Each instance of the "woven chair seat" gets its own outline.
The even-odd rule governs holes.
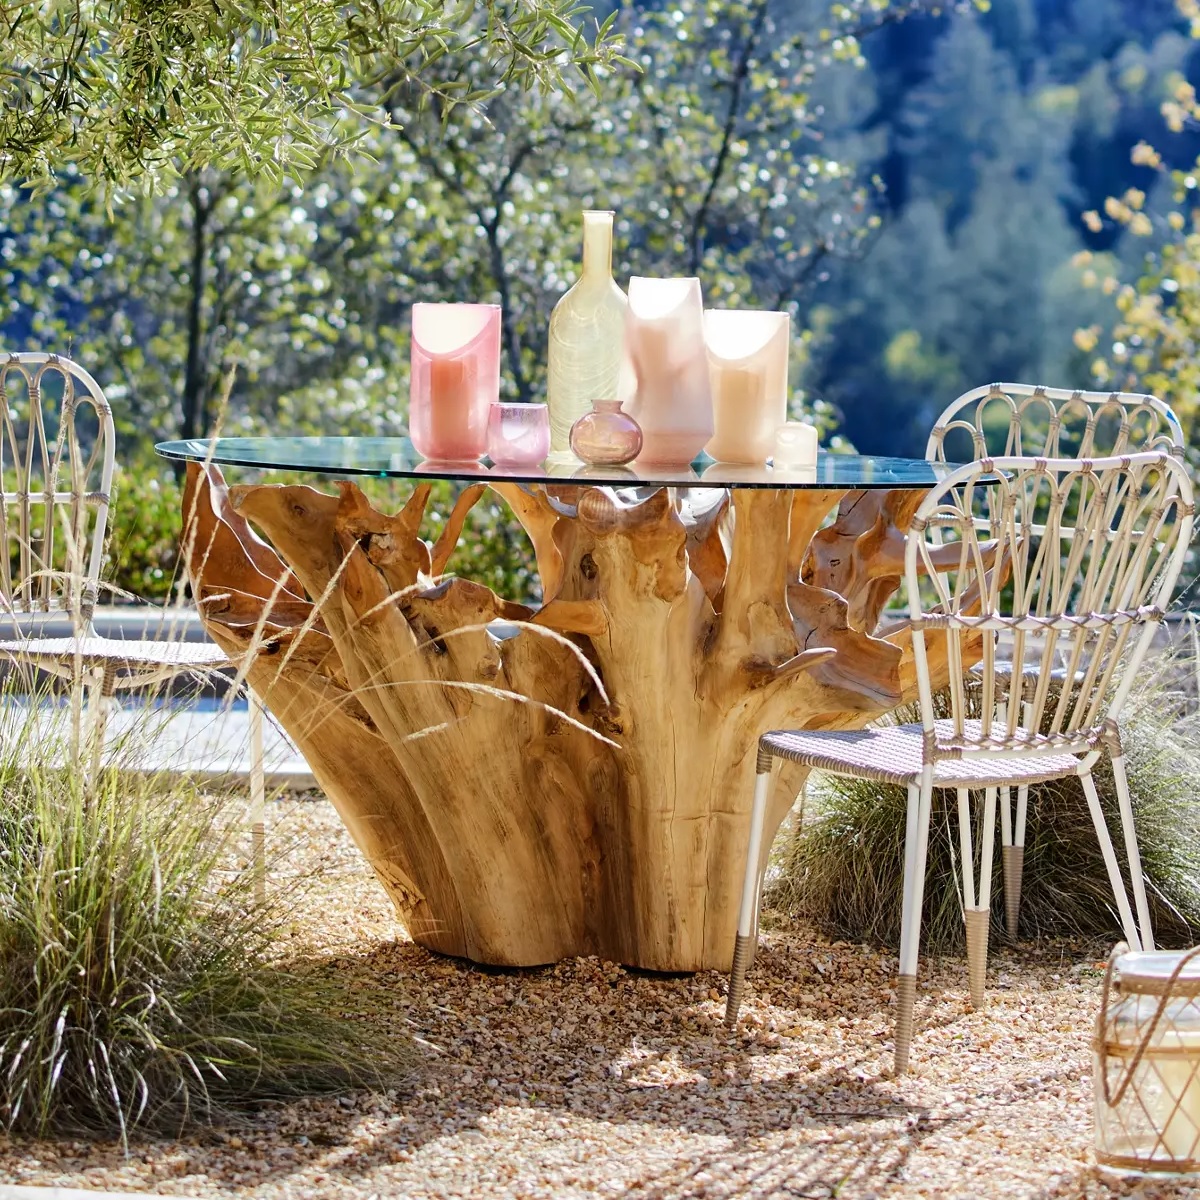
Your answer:
[[[904,785],[919,782],[924,762],[922,728],[918,723],[845,732],[815,731],[778,731],[765,734],[759,744],[771,754],[831,773]],[[974,788],[1045,781],[1077,773],[1079,762],[1071,753],[1050,753],[1001,758],[993,754],[935,760],[933,780],[935,786]],[[980,722],[964,722],[965,740],[981,738]],[[952,721],[937,721],[938,737],[949,741],[953,734]]]
[[[181,670],[223,667],[231,663],[229,656],[218,646],[212,643],[196,643],[177,641],[154,641],[83,636],[59,638],[34,638],[0,641],[0,652],[23,661],[70,664],[78,660],[86,667],[97,667],[150,670],[173,667]]]

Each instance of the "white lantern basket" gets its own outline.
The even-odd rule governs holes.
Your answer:
[[[1094,1042],[1094,1078],[1096,1157],[1099,1167],[1124,1173],[1178,1176],[1200,1174],[1200,946],[1186,951],[1129,952],[1125,945],[1118,945],[1109,960]]]

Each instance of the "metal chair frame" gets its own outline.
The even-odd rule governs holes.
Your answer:
[[[933,787],[957,791],[964,906],[972,1003],[983,1004],[998,786],[1078,775],[1083,786],[1126,940],[1134,949],[1154,944],[1117,720],[1171,595],[1191,540],[1194,508],[1192,483],[1178,458],[1152,453],[1094,460],[986,459],[958,468],[929,493],[916,512],[906,546],[905,583],[910,612],[921,723],[847,732],[771,732],[760,738],[750,843],[725,1020],[734,1024],[751,955],[763,856],[763,826],[774,757],[833,773],[906,785],[908,793],[895,1055],[897,1073],[907,1069],[911,1042],[921,911]],[[1134,903],[1131,907],[1091,773],[1103,752],[1111,756]],[[950,718],[935,720],[927,638],[944,639],[949,673]],[[1011,641],[1014,675],[1034,672],[1037,682],[1023,705],[1010,704],[996,670],[998,642]],[[981,698],[976,719],[968,703],[970,684],[964,670],[972,638],[981,640]],[[976,887],[968,793],[985,790],[978,883]],[[1050,669],[1060,652],[1068,667],[1055,682]],[[959,546],[958,563],[946,570],[948,545]],[[1036,511],[1046,514],[1036,528],[1029,517]]]
[[[991,455],[1038,455],[1050,458],[1088,458],[1158,450],[1183,460],[1185,443],[1180,422],[1168,404],[1151,394],[1073,390],[1018,383],[994,383],[969,390],[950,404],[937,419],[927,442],[926,459],[946,463],[945,440],[957,430],[972,437],[972,459],[980,460]],[[1018,787],[1014,812],[1011,787],[1000,790],[1001,847],[1007,937],[1015,942],[1018,935],[1028,808],[1029,785]],[[1097,445],[1100,432],[1114,431],[1111,444]],[[997,665],[1001,677],[1008,674],[1001,663]],[[1026,677],[1023,687],[1034,682]]]
[[[34,666],[71,682],[71,760],[78,770],[83,755],[83,683],[90,681],[89,715],[92,775],[99,769],[109,704],[117,689],[146,686],[188,672],[232,665],[227,655],[215,645],[100,638],[92,625],[99,589],[115,466],[115,429],[111,407],[100,385],[83,367],[67,358],[46,352],[11,352],[0,357],[0,579],[0,613],[23,635],[17,640],[0,641],[0,652],[16,663]],[[259,892],[265,885],[265,783],[263,765],[263,709],[249,687],[251,762],[250,820]],[[38,637],[39,617],[64,613],[72,619],[75,634],[67,639]],[[91,449],[84,448],[79,426],[80,413],[90,409],[97,423]],[[62,400],[50,421],[45,385],[51,376],[62,382]],[[15,408],[12,384],[18,382],[30,409],[23,421]]]

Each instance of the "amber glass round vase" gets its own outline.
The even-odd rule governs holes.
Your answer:
[[[615,400],[598,400],[593,402],[592,410],[586,413],[573,424],[570,431],[570,448],[579,459],[591,465],[616,465],[632,461],[643,448],[643,434],[636,420],[623,411],[620,402]]]

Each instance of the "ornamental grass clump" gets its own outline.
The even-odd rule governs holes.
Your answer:
[[[907,790],[903,787],[816,774],[810,784],[806,819],[783,837],[769,880],[766,903],[781,914],[809,916],[836,937],[888,946],[899,944]],[[1200,937],[1200,722],[1193,701],[1185,701],[1179,686],[1195,673],[1186,657],[1164,656],[1128,703],[1121,723],[1136,825],[1156,940],[1163,946],[1189,945]],[[1083,791],[1077,778],[1066,778],[1030,787],[1019,934],[1023,938],[1062,936],[1109,939],[1121,936],[1111,890]],[[964,946],[956,796],[953,790],[934,789],[922,921],[922,949],[959,952]],[[1111,769],[1102,757],[1094,776],[1122,870],[1126,864]],[[998,829],[992,890],[992,935],[1002,937],[1005,916]],[[976,858],[980,844],[981,793],[973,793]],[[920,721],[915,704],[893,714],[899,723]],[[941,696],[938,717],[949,715],[947,697]]]
[[[365,1045],[364,1027],[338,1012],[344,1002],[326,975],[280,966],[282,925],[291,906],[275,887],[269,905],[255,901],[252,877],[234,846],[244,797],[216,798],[179,775],[134,773],[108,768],[89,784],[68,767],[62,725],[48,704],[18,702],[5,693],[3,747],[0,751],[0,1125],[23,1133],[86,1132],[127,1136],[136,1130],[176,1134],[192,1123],[220,1123],[244,1117],[264,1102],[352,1088],[391,1086],[405,1069],[404,1049]]]

